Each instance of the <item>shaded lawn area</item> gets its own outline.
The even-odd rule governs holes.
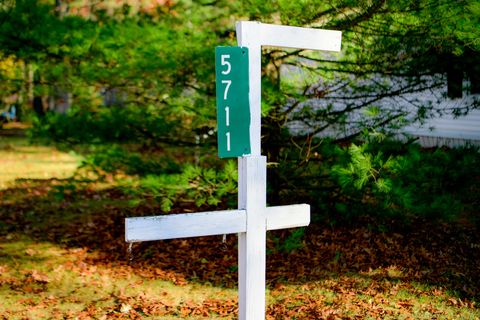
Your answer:
[[[230,234],[224,244],[221,236],[133,244],[130,248],[124,241],[124,217],[157,214],[161,211],[157,204],[145,202],[140,205],[116,186],[114,181],[104,183],[56,179],[54,171],[48,179],[21,180],[0,191],[0,319],[235,319],[237,314],[237,238]],[[410,225],[391,223],[380,228],[372,221],[366,220],[354,226],[329,227],[317,224],[306,227],[304,237],[295,238],[292,230],[269,232],[267,264],[267,319],[479,319],[480,255],[480,240],[478,227],[465,223],[436,223],[418,220]],[[175,206],[174,213],[197,209],[188,203]],[[12,158],[23,153],[12,152]],[[289,245],[295,250],[285,252]]]

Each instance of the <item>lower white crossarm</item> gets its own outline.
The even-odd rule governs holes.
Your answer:
[[[294,204],[296,205],[275,206],[266,208],[267,224],[267,230],[274,230],[290,228],[308,226],[310,222],[310,205],[306,204]]]
[[[215,235],[246,232],[246,210],[226,210],[224,211],[215,211],[195,213],[129,218],[125,218],[125,238],[127,242],[134,242],[149,241]],[[297,205],[275,206],[266,208],[267,230],[273,230],[305,226],[309,225],[310,219],[310,206],[306,204],[295,204]]]
[[[204,236],[245,232],[246,228],[246,214],[245,210],[227,210],[223,211],[217,211],[196,213],[180,214],[158,216],[142,217],[126,218],[125,223],[125,237],[127,242],[134,242],[160,240],[180,238]]]

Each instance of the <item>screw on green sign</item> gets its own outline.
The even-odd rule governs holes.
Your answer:
[[[215,53],[216,63],[216,90],[217,112],[217,129],[218,154],[220,158],[237,157],[251,154],[250,139],[250,119],[249,96],[249,85],[248,48],[244,47],[216,47]]]

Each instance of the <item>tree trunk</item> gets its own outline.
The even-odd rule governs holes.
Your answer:
[[[450,57],[448,62],[447,69],[447,94],[449,98],[461,98],[463,92],[462,88],[463,82],[463,67],[460,61],[455,57]]]

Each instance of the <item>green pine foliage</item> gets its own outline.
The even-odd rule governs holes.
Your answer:
[[[332,175],[342,189],[357,205],[362,204],[366,212],[374,212],[378,215],[412,216],[443,219],[457,218],[462,215],[464,207],[469,205],[471,190],[475,185],[480,174],[479,163],[480,159],[478,149],[472,148],[422,150],[416,143],[406,146],[391,142],[371,142],[358,146],[353,144],[345,150],[347,162],[337,164],[332,167]]]
[[[236,206],[237,182],[237,167],[235,161],[226,161],[224,165],[216,169],[210,168],[204,168],[189,164],[186,165],[182,168],[180,173],[172,174],[152,174],[142,177],[137,180],[124,180],[122,188],[125,192],[141,202],[149,201],[158,204],[162,210],[166,213],[170,212],[175,205],[182,204],[189,204],[198,208],[209,208],[216,207],[233,208]]]
[[[58,92],[69,93],[71,108],[66,114],[50,113],[33,120],[31,138],[81,149],[86,156],[83,168],[104,176],[109,173],[123,173],[139,179],[124,184],[123,188],[142,201],[156,201],[166,212],[183,200],[198,206],[235,206],[235,165],[211,160],[215,152],[209,146],[215,145],[215,111],[214,46],[235,44],[234,21],[247,20],[342,30],[342,55],[264,47],[262,57],[262,151],[270,162],[268,199],[270,204],[305,202],[313,204],[314,219],[326,219],[332,222],[368,215],[380,217],[405,216],[442,217],[459,216],[475,203],[475,182],[478,177],[478,151],[474,149],[446,150],[423,150],[417,146],[376,140],[356,141],[364,132],[396,130],[407,122],[406,112],[401,104],[391,110],[383,109],[379,100],[444,86],[452,65],[470,78],[473,89],[478,69],[480,6],[476,0],[448,1],[444,0],[357,1],[349,0],[322,1],[316,0],[174,1],[151,12],[136,12],[127,4],[110,12],[101,8],[102,2],[91,6],[88,16],[74,13],[75,2],[63,2],[73,9],[62,12],[51,0],[0,0],[0,101],[17,92],[26,114],[30,110],[32,97],[47,99]],[[406,104],[417,108],[416,118],[425,119],[435,113],[446,113],[433,102],[426,103],[412,99]],[[353,125],[357,127],[346,138],[333,141],[315,138],[317,133],[334,128],[345,128]],[[286,125],[291,121],[299,121],[307,130],[292,137]],[[118,101],[108,104],[102,93],[117,92]],[[200,146],[205,146],[206,157],[185,156],[200,150]],[[466,112],[480,105],[478,99],[457,112]],[[284,67],[291,68],[300,76],[288,77],[283,74]],[[171,151],[172,148],[184,148],[183,152]]]
[[[305,146],[299,145],[293,148],[286,146],[280,149],[280,162],[270,164],[268,176],[268,201],[270,205],[288,204],[294,202],[312,204],[312,221],[332,224],[355,223],[360,221],[373,219],[380,224],[394,219],[406,222],[419,218],[441,221],[448,221],[463,218],[475,220],[478,203],[478,180],[480,176],[480,151],[475,147],[425,149],[414,143],[405,143],[393,140],[372,138],[359,141],[340,144],[332,141],[318,139]]]
[[[289,254],[296,250],[304,247],[304,243],[305,229],[303,228],[296,228],[291,230],[288,235],[284,237],[280,237],[272,236],[271,238],[275,245],[274,247],[277,252],[283,253],[287,253]]]
[[[85,170],[95,172],[100,178],[107,173],[123,173],[129,175],[143,176],[163,174],[172,174],[181,172],[181,166],[170,157],[165,155],[156,154],[144,154],[139,151],[128,150],[127,147],[120,145],[102,145],[98,146],[89,146],[89,153],[82,162],[79,170]]]

